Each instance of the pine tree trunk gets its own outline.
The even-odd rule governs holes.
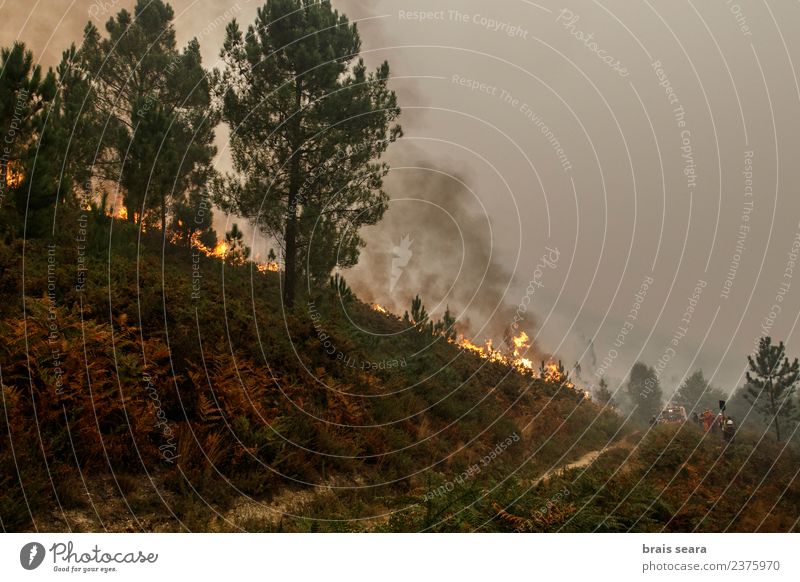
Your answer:
[[[285,271],[283,297],[284,304],[286,309],[292,309],[294,305],[296,282],[296,201],[297,192],[291,187],[290,187],[285,235],[285,255],[284,259],[285,267]]]
[[[782,441],[781,440],[781,434],[779,422],[779,412],[775,404],[774,395],[771,389],[770,392],[770,403],[773,415],[776,432],[776,437],[778,442]]]
[[[286,309],[293,309],[296,291],[297,251],[297,208],[300,185],[300,167],[301,127],[302,87],[301,82],[298,78],[295,84],[295,106],[294,133],[292,158],[290,162],[290,180],[287,204],[287,212],[285,232],[285,270],[283,296],[284,305]]]
[[[166,239],[167,226],[166,205],[166,197],[164,197],[162,201],[161,208],[161,224],[162,236]]]

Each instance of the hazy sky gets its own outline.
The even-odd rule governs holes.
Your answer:
[[[462,0],[347,1],[333,2],[360,26],[366,62],[390,61],[406,136],[387,155],[394,168],[385,185],[393,200],[384,222],[368,230],[363,263],[346,277],[369,298],[401,311],[417,291],[438,314],[448,303],[477,334],[493,311],[494,319],[484,331],[496,336],[521,302],[531,302],[524,319],[543,351],[556,352],[569,364],[581,358],[584,378],[599,366],[613,379],[622,379],[637,358],[657,367],[667,391],[698,366],[726,391],[740,383],[746,357],[762,332],[787,341],[790,354],[800,354],[795,332],[800,302],[800,266],[793,273],[790,253],[800,232],[799,91],[795,63],[800,64],[799,2],[643,0],[553,2]],[[71,41],[78,42],[87,19],[100,23],[134,1],[0,0],[3,45],[22,38],[45,63],[52,64]],[[176,25],[181,43],[198,35],[207,67],[215,64],[227,19],[234,16],[245,25],[253,20],[258,2],[175,0]],[[398,279],[391,279],[392,252],[406,234],[412,241],[411,256]],[[554,250],[559,259],[542,268],[541,256]],[[645,296],[639,294],[643,283],[651,280]]]

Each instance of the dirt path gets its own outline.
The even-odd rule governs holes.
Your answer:
[[[555,475],[573,469],[578,469],[588,467],[593,463],[603,454],[613,450],[625,448],[630,448],[632,445],[630,441],[634,435],[630,435],[623,439],[610,445],[605,446],[601,449],[588,452],[575,461],[554,468],[538,478],[533,482],[534,486],[538,485],[543,482],[549,479]]]
[[[283,488],[267,499],[259,499],[243,496],[224,508],[206,507],[202,513],[191,516],[188,522],[181,524],[172,515],[172,510],[181,508],[181,498],[165,486],[161,477],[154,475],[153,482],[140,475],[119,476],[119,484],[110,475],[88,480],[88,491],[80,492],[78,501],[62,511],[55,509],[37,520],[37,530],[48,532],[70,531],[77,532],[108,531],[115,532],[159,531],[163,532],[192,530],[205,531],[273,531],[281,529],[284,516],[314,514],[326,506],[336,507],[337,485],[356,487],[363,484],[359,481],[331,480],[326,486],[306,489]],[[597,450],[587,452],[578,459],[553,468],[531,482],[534,487],[565,471],[590,467],[602,454],[616,449],[631,448],[636,435],[632,433],[624,439]],[[369,529],[386,523],[391,512],[381,503],[376,503],[369,513],[375,517],[360,520],[357,529]],[[120,485],[125,492],[124,499],[120,494]]]

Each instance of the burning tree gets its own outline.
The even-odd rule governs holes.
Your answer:
[[[176,200],[173,206],[171,229],[173,242],[180,243],[190,246],[200,243],[205,247],[214,248],[217,244],[217,234],[213,227],[213,215],[208,197],[203,187],[191,188],[187,198]],[[123,219],[127,219],[127,211],[123,208],[119,209],[125,213]]]
[[[455,328],[456,320],[451,314],[448,305],[442,318],[434,324],[433,333],[442,336],[448,341],[453,342],[456,338],[456,332]]]
[[[547,383],[562,385],[572,389],[574,385],[570,380],[568,373],[560,360],[558,362],[551,360],[546,362],[542,361],[540,368],[540,377]]]
[[[234,223],[230,231],[225,234],[225,261],[233,265],[242,265],[246,263],[250,255],[251,249],[245,245],[243,232],[239,229],[238,224]]]
[[[429,316],[419,295],[416,295],[411,304],[411,312],[406,311],[404,315],[404,320],[412,325],[420,332],[428,328],[429,324]]]
[[[373,73],[368,73],[362,60],[354,61],[361,47],[357,28],[331,7],[330,1],[293,0],[271,0],[258,10],[257,19],[244,36],[235,20],[228,25],[222,56],[227,66],[217,79],[223,101],[223,118],[231,127],[230,142],[234,167],[240,176],[229,176],[219,190],[218,201],[223,208],[249,218],[265,232],[282,243],[284,260],[283,298],[286,307],[293,307],[299,277],[303,275],[306,261],[297,260],[302,251],[314,259],[306,276],[323,283],[335,266],[345,268],[356,263],[363,242],[357,233],[361,226],[374,224],[382,218],[388,198],[381,188],[389,165],[375,162],[402,131],[394,122],[400,113],[394,92],[388,89],[389,67],[385,62]]]

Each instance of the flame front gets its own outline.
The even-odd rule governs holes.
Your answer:
[[[225,258],[229,248],[228,244],[224,241],[219,241],[213,250],[209,255],[219,258]]]
[[[515,348],[515,352],[520,349],[527,348],[529,347],[529,338],[528,334],[523,330],[519,335],[513,338],[513,343]]]
[[[513,365],[513,362],[499,351],[494,348],[492,340],[488,339],[484,346],[480,346],[461,335],[456,342],[460,347],[473,353],[484,359],[495,362]]]
[[[568,380],[567,376],[564,372],[561,364],[550,359],[544,366],[543,374],[541,376],[545,382],[559,384],[571,389],[575,388],[575,384]]]
[[[494,348],[491,340],[487,340],[484,346],[478,345],[462,335],[455,343],[461,348],[487,360],[504,364],[510,366],[523,373],[533,373],[535,369],[533,361],[525,356],[531,347],[530,338],[526,332],[522,331],[508,341],[509,349],[506,354]],[[575,385],[571,382],[559,363],[553,360],[549,360],[542,366],[542,371],[539,375],[544,382],[558,384],[570,389],[575,389]]]
[[[457,343],[460,347],[467,350],[477,354],[482,357],[484,357],[485,349],[475,344],[468,339],[463,336],[460,336]]]
[[[200,233],[194,232],[190,238],[190,243],[192,247],[198,250],[207,256],[215,256],[215,252],[217,247],[219,247],[219,243],[213,249],[204,245],[200,239]]]
[[[280,272],[280,267],[277,262],[273,261],[269,261],[267,262],[257,263],[256,266],[259,272],[263,273],[270,272]]]
[[[523,354],[527,352],[530,347],[530,339],[528,335],[525,331],[521,331],[520,334],[512,338],[513,348],[513,363],[517,368],[531,370],[535,369],[534,368],[533,360],[523,357]]]
[[[9,161],[6,166],[6,174],[5,178],[6,186],[11,189],[18,188],[24,182],[25,176],[21,164],[17,161]]]
[[[371,308],[375,311],[376,311],[382,314],[389,314],[389,311],[378,303],[373,303],[372,305],[371,303]]]

